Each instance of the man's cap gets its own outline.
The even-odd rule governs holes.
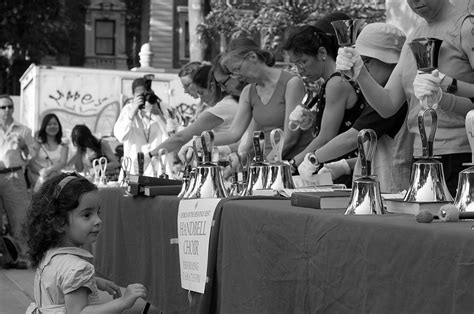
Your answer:
[[[399,59],[401,50],[406,38],[405,34],[400,29],[393,25],[385,23],[372,23],[365,26],[357,38],[355,46],[360,55],[375,58],[386,63],[391,64],[397,63]]]

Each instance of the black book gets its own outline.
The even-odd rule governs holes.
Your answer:
[[[129,182],[132,183],[138,184],[144,186],[159,186],[182,185],[182,181],[180,180],[166,179],[162,178],[152,177],[140,175],[129,175]]]

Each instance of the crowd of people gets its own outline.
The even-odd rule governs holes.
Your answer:
[[[144,158],[143,175],[156,175],[156,160],[161,152],[186,159],[185,151],[195,137],[207,130],[213,130],[218,159],[239,160],[231,156],[252,156],[252,131],[263,131],[266,141],[263,150],[266,160],[273,161],[278,153],[272,150],[269,133],[279,127],[283,132],[283,159],[288,160],[294,173],[311,182],[318,173],[329,172],[335,182],[351,185],[352,177],[361,173],[357,155],[357,136],[361,129],[373,129],[377,136],[377,148],[373,163],[373,173],[378,176],[382,192],[397,193],[408,187],[413,156],[421,155],[421,142],[417,119],[418,114],[429,98],[438,115],[438,127],[434,144],[434,154],[441,156],[448,188],[451,194],[456,194],[458,173],[464,169],[462,163],[471,161],[471,151],[465,130],[464,117],[469,110],[474,109],[474,56],[469,12],[458,9],[447,0],[408,0],[409,7],[426,21],[408,36],[395,26],[384,23],[367,24],[360,33],[354,47],[339,47],[331,21],[350,18],[342,13],[331,14],[312,25],[301,26],[293,30],[283,45],[295,70],[291,71],[275,65],[273,53],[262,49],[251,38],[237,38],[211,62],[192,62],[184,66],[178,75],[186,93],[199,100],[195,121],[183,128],[170,132],[170,117],[156,98],[145,97],[146,79],[136,79],[132,84],[133,99],[123,107],[112,134],[124,145],[120,155],[106,141],[96,138],[86,125],[75,125],[70,138],[76,151],[70,159],[59,118],[53,114],[44,115],[40,128],[34,137],[30,129],[13,119],[14,104],[9,96],[0,94],[0,205],[8,218],[10,231],[20,246],[20,257],[12,267],[23,267],[28,253],[33,265],[43,272],[51,285],[56,271],[66,272],[66,263],[77,264],[75,277],[54,289],[62,289],[50,305],[63,304],[67,307],[86,307],[97,288],[117,294],[115,284],[94,277],[93,268],[82,260],[92,257],[79,248],[83,245],[95,240],[82,234],[100,231],[101,220],[98,216],[98,194],[95,186],[80,176],[60,173],[69,165],[75,171],[88,173],[95,158],[106,157],[110,171],[119,170],[122,158],[131,158],[131,174],[139,173],[139,152]],[[431,72],[419,72],[409,44],[418,37],[435,37],[443,40],[439,54],[438,69]],[[138,298],[146,296],[146,289],[138,284],[129,287],[120,302],[111,303],[104,308],[125,309]],[[293,121],[300,125],[307,114],[312,115],[310,127],[289,127]],[[26,237],[22,235],[22,224],[27,221]],[[30,203],[28,185],[35,193]],[[85,207],[89,218],[72,218],[82,216]],[[301,108],[302,99],[311,100]],[[167,172],[172,173],[172,166],[169,162]],[[51,262],[55,255],[64,256]],[[46,269],[50,262],[54,266]]]

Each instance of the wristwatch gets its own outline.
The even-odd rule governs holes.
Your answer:
[[[457,80],[454,78],[453,78],[451,83],[447,88],[446,92],[449,93],[453,94],[454,93],[457,91]]]

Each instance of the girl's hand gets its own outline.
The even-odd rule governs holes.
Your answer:
[[[119,286],[113,282],[102,278],[96,278],[96,280],[97,286],[99,290],[108,292],[109,294],[113,296],[114,299],[118,298],[122,296],[121,291]]]
[[[146,288],[142,284],[137,283],[128,285],[121,298],[125,310],[133,306],[138,298],[146,299],[147,297],[147,292]]]

